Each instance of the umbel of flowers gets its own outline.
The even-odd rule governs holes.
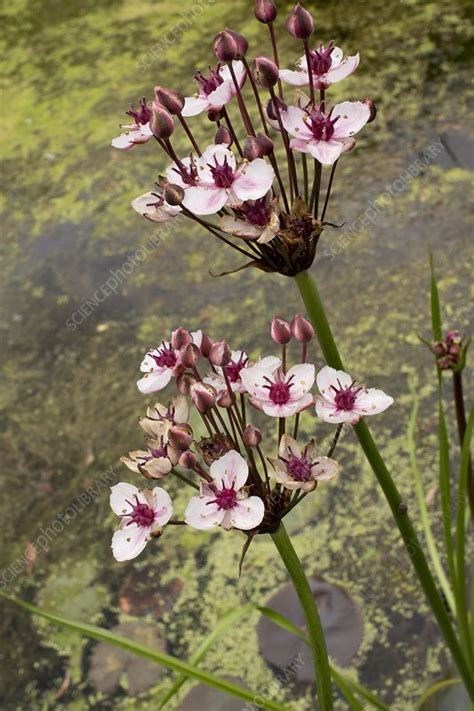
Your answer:
[[[186,96],[175,88],[154,86],[154,100],[141,99],[139,108],[128,111],[132,121],[122,127],[125,131],[111,142],[114,147],[125,151],[150,141],[162,151],[161,175],[153,188],[132,201],[133,208],[151,222],[165,222],[181,215],[198,223],[214,237],[226,243],[248,259],[245,265],[293,276],[310,267],[314,259],[319,238],[325,226],[331,224],[325,219],[337,164],[342,155],[354,150],[357,133],[375,117],[375,107],[370,99],[345,100],[333,106],[327,94],[332,85],[345,79],[355,72],[359,63],[359,54],[348,56],[332,41],[316,40],[312,15],[298,3],[287,18],[286,27],[295,40],[294,69],[281,68],[274,28],[277,12],[276,4],[270,0],[255,2],[255,19],[268,27],[272,50],[271,56],[259,56],[249,59],[249,44],[244,36],[230,29],[219,32],[213,43],[216,64],[205,73],[197,71],[194,77],[196,88],[194,95]],[[196,140],[192,122],[203,119],[209,124],[209,137],[203,146]],[[190,149],[178,155],[175,138],[180,129]],[[324,202],[319,199],[323,184],[323,165],[329,169]],[[240,119],[231,121],[227,105],[236,102]]]
[[[313,337],[313,327],[299,314],[290,322],[276,317],[272,320],[271,335],[280,352],[252,362],[244,350],[232,350],[225,340],[212,341],[202,330],[191,333],[181,327],[172,332],[171,337],[146,353],[141,364],[142,377],[138,381],[138,389],[147,396],[171,386],[175,392],[167,404],[155,403],[138,422],[145,434],[143,449],[129,452],[121,461],[134,473],[144,478],[144,483],[119,483],[112,487],[110,506],[122,521],[111,542],[114,555],[120,562],[136,557],[151,539],[160,537],[166,525],[185,525],[202,530],[218,527],[243,531],[248,535],[247,546],[255,534],[275,532],[283,518],[322,482],[333,479],[340,467],[333,457],[343,424],[356,424],[362,417],[382,412],[392,404],[393,399],[381,391],[355,382],[347,373],[325,366],[316,374],[315,365],[308,361],[308,347]],[[326,452],[313,438],[303,440],[299,435],[299,424],[303,415],[337,425]],[[174,512],[172,500],[164,487],[172,476],[190,490],[189,502],[182,512]],[[267,427],[258,428],[252,421],[257,410],[276,423],[277,439],[262,436]],[[188,424],[191,407],[195,410],[202,424],[198,431]],[[297,363],[289,364],[290,353],[297,353]],[[160,485],[150,488],[145,484],[159,481]],[[291,342],[297,346],[290,351]]]

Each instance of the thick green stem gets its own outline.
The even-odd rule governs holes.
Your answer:
[[[324,635],[316,603],[301,563],[282,522],[279,527],[276,532],[271,535],[290,576],[301,603],[306,620],[307,629],[312,651],[316,676],[318,698],[320,711],[329,711],[333,710],[331,675]]]
[[[446,608],[438,590],[414,528],[407,513],[406,506],[389,472],[366,423],[362,420],[353,429],[383,491],[399,529],[421,585],[470,696],[474,701],[474,677],[454,631]],[[314,278],[309,272],[305,271],[296,275],[295,280],[315,330],[320,345],[328,365],[343,370],[344,366],[327,319]]]

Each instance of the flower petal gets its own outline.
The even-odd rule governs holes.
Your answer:
[[[312,466],[311,471],[312,478],[319,481],[328,480],[335,478],[339,471],[340,467],[338,463],[333,459],[323,456],[318,457],[317,463]]]
[[[333,404],[324,399],[318,398],[316,400],[316,413],[318,417],[325,422],[333,424],[338,424],[346,422],[350,424],[355,424],[360,420],[360,416],[352,411],[348,411],[340,410]]]
[[[209,102],[207,98],[187,97],[186,96],[183,108],[181,113],[183,117],[188,117],[197,115],[207,110],[209,106]]]
[[[267,193],[272,186],[275,174],[273,168],[262,158],[257,158],[249,163],[241,165],[240,174],[234,182],[232,188],[234,193],[242,201],[261,198]]]
[[[133,485],[125,482],[119,482],[119,483],[111,487],[110,501],[110,505],[115,514],[121,516],[132,510],[128,501],[134,501],[136,495],[141,503],[147,503],[140,489]]]
[[[115,559],[120,562],[131,560],[139,555],[145,547],[149,539],[150,528],[132,524],[129,526],[125,526],[114,533],[112,540],[112,549]]]
[[[301,86],[309,84],[309,76],[307,71],[280,70],[280,78],[287,83],[294,86]]]
[[[155,521],[153,522],[163,527],[171,518],[173,511],[172,501],[167,491],[160,487],[155,487],[152,491],[153,502],[152,507],[155,513]]]
[[[359,101],[354,102],[346,101],[335,106],[332,115],[332,119],[339,117],[334,126],[334,137],[339,138],[350,137],[357,133],[366,124],[370,117],[370,109],[367,103]]]
[[[384,411],[393,404],[394,400],[393,398],[382,391],[374,388],[370,388],[358,396],[357,396],[354,405],[354,411],[363,415],[373,415],[378,414]]]
[[[262,227],[252,224],[240,219],[230,216],[225,216],[220,219],[219,224],[220,229],[232,235],[248,239],[258,239],[262,234]]]
[[[357,55],[349,56],[338,63],[334,63],[334,59],[332,66],[324,76],[324,80],[327,87],[334,83],[338,82],[354,73],[358,67],[360,58],[359,53],[355,54]],[[334,50],[331,57],[334,58]]]
[[[224,206],[227,201],[227,193],[225,189],[212,187],[210,188],[195,186],[187,189],[183,201],[183,205],[191,212],[197,215],[202,215],[215,214]]]
[[[318,160],[324,165],[332,165],[341,155],[345,149],[343,142],[332,139],[328,141],[321,140],[308,142],[308,151],[312,156]],[[296,146],[291,146],[298,150]]]
[[[300,398],[308,392],[314,384],[315,376],[315,367],[311,364],[306,363],[293,366],[286,374],[286,382],[291,382],[290,396],[292,400],[296,398]]]
[[[213,462],[210,467],[210,473],[214,481],[219,488],[223,485],[227,488],[233,487],[238,492],[245,484],[247,480],[249,471],[247,462],[237,451],[231,450],[224,455],[219,459]]]
[[[318,373],[316,377],[317,386],[322,396],[331,403],[334,403],[335,392],[332,386],[336,387],[338,390],[341,386],[343,389],[348,388],[352,385],[353,381],[352,377],[347,373],[341,370],[337,370],[329,366],[324,366]]]
[[[167,368],[163,370],[146,373],[141,379],[137,381],[137,388],[144,394],[149,394],[160,390],[166,387],[166,386],[170,381],[172,377],[172,370]]]
[[[281,114],[283,124],[286,130],[293,136],[300,139],[309,140],[313,138],[313,135],[305,120],[308,115],[303,109],[296,107],[290,107]]]
[[[185,510],[184,519],[188,525],[199,530],[206,530],[219,526],[225,516],[225,510],[218,507],[210,497],[193,497],[189,502]]]
[[[233,527],[242,530],[249,530],[257,527],[263,519],[265,511],[264,503],[260,497],[252,496],[238,501],[236,505],[230,510],[231,520]]]

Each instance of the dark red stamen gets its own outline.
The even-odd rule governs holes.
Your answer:
[[[151,507],[148,504],[140,503],[137,496],[135,495],[136,504],[135,504],[127,500],[126,502],[131,508],[130,512],[121,516],[123,518],[129,518],[131,519],[126,525],[136,524],[140,527],[149,527],[153,524],[155,517],[155,513]]]
[[[233,185],[234,179],[234,172],[232,168],[227,161],[227,156],[225,156],[223,164],[217,164],[217,158],[215,158],[215,166],[208,164],[211,171],[214,182],[217,187],[222,188],[229,188]]]
[[[153,358],[155,362],[158,367],[167,368],[174,368],[177,362],[177,356],[174,350],[171,346],[167,346],[163,343],[161,347],[157,349],[157,354],[149,353],[149,355]]]
[[[201,93],[205,94],[207,96],[217,89],[224,81],[219,73],[220,66],[219,65],[215,71],[210,66],[209,69],[208,77],[206,77],[199,71],[193,76],[198,84]]]
[[[312,73],[318,75],[324,74],[332,67],[332,59],[331,55],[334,49],[334,43],[332,40],[326,49],[321,43],[319,50],[310,51],[309,55]]]
[[[140,108],[136,111],[132,105],[130,110],[126,114],[131,116],[135,121],[137,125],[143,125],[149,122],[151,118],[151,112],[147,106],[147,102],[144,96],[140,102]]]

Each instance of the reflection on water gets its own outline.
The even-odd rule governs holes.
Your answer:
[[[224,611],[247,600],[262,602],[286,580],[269,541],[255,542],[247,556],[245,576],[237,582],[240,537],[173,531],[134,563],[120,567],[112,561],[109,547],[114,518],[109,515],[106,490],[96,484],[112,466],[117,478],[126,476],[117,459],[140,440],[135,421],[145,404],[133,385],[141,352],[177,324],[204,327],[256,352],[266,341],[269,314],[290,315],[300,308],[294,286],[286,279],[248,270],[228,279],[214,279],[208,274],[238,266],[233,254],[216,247],[207,236],[180,223],[161,233],[131,212],[129,200],[147,189],[162,167],[151,143],[125,154],[111,151],[108,144],[126,107],[158,83],[189,90],[191,69],[207,66],[211,36],[225,24],[245,30],[254,52],[263,51],[261,27],[252,20],[248,2],[139,2],[111,0],[57,4],[49,0],[15,1],[3,10],[9,31],[3,41],[8,98],[3,107],[2,238],[3,273],[0,317],[3,377],[0,392],[4,472],[0,482],[1,564],[11,589],[65,613],[111,626],[147,617],[175,655],[188,656]],[[427,243],[434,249],[449,326],[466,329],[471,227],[465,197],[472,181],[473,151],[466,129],[469,68],[467,2],[455,0],[448,12],[438,3],[338,1],[315,9],[320,39],[336,38],[347,50],[362,52],[359,73],[334,90],[335,99],[373,96],[379,107],[378,119],[362,136],[358,149],[344,159],[336,184],[329,219],[346,227],[324,233],[315,270],[347,362],[359,378],[367,375],[398,399],[392,417],[379,418],[374,427],[402,490],[413,498],[403,436],[409,405],[406,378],[411,371],[419,381],[423,402],[419,439],[429,486],[435,476],[431,358],[420,349],[417,334],[427,333]],[[397,709],[408,709],[420,690],[445,664],[444,652],[371,475],[349,434],[340,446],[343,471],[338,483],[306,501],[289,523],[309,572],[347,587],[365,611],[365,637],[354,664],[363,679]],[[125,676],[118,691],[106,694],[95,687],[93,645],[45,626],[2,604],[0,684],[1,708],[128,708]],[[253,689],[269,688],[273,671],[256,655],[258,615],[252,615],[207,655],[208,669],[242,678]],[[146,257],[84,317],[83,305],[142,248],[151,244]],[[290,684],[284,693],[296,711],[310,708],[310,689]],[[75,517],[67,509],[89,487],[96,493]],[[379,196],[388,192],[372,220],[351,229]],[[163,682],[142,698],[140,708],[155,708]],[[182,20],[181,12],[191,16],[173,44],[166,33]],[[297,57],[295,46],[282,34],[285,56]],[[41,534],[48,540],[35,557],[31,547]],[[423,168],[408,180],[407,170],[418,160]],[[308,417],[304,425],[310,435],[314,422]],[[441,149],[427,161],[433,144]],[[18,574],[10,565],[20,559]]]

